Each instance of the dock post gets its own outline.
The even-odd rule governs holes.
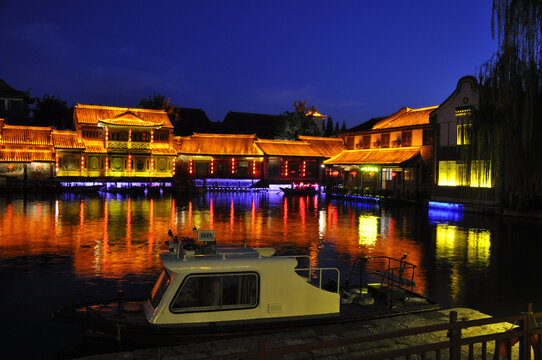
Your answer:
[[[450,311],[450,329],[448,335],[450,339],[450,360],[460,360],[461,356],[461,330],[454,325],[457,325],[457,315],[458,315],[456,311]]]
[[[527,306],[526,312],[521,314],[524,315],[524,319],[521,321],[520,328],[522,331],[522,335],[520,339],[519,355],[519,359],[530,359],[530,347],[531,343],[530,334],[533,322],[533,316],[532,303],[528,303]]]

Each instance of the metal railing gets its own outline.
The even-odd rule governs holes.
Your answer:
[[[542,327],[533,327],[537,318],[542,318],[542,313],[532,313],[532,304],[529,304],[526,312],[513,316],[480,319],[467,321],[458,321],[457,312],[451,311],[448,323],[439,324],[399,330],[386,333],[339,339],[289,346],[267,348],[265,336],[257,336],[258,347],[256,351],[223,355],[209,359],[258,359],[310,352],[327,349],[339,348],[332,358],[342,358],[365,360],[428,358],[458,360],[463,358],[468,359],[507,359],[530,360],[532,355],[536,359],[542,359],[542,348],[541,343]],[[448,340],[435,342],[354,356],[349,356],[348,351],[345,347],[366,343],[397,339],[397,338],[421,336],[438,332],[446,332]],[[510,323],[518,325],[507,331],[491,332],[483,335],[471,336],[462,336],[462,331],[469,329],[474,330],[479,327],[491,325],[501,323]],[[518,344],[517,349],[513,344]]]
[[[336,288],[333,292],[339,293],[340,289],[340,273],[339,269],[335,268],[327,267],[326,268],[312,267],[311,262],[310,256],[306,255],[285,255],[281,256],[276,256],[278,257],[298,259],[308,259],[308,268],[295,268],[295,271],[301,276],[308,280],[306,281],[313,285],[312,280],[312,275],[318,272],[314,279],[318,281],[318,288],[322,289],[323,272],[332,272],[336,273],[336,277],[330,279],[336,282]],[[307,276],[300,275],[299,272],[307,272]]]

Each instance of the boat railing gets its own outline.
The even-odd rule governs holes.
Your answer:
[[[340,273],[339,269],[335,268],[326,268],[312,267],[311,263],[311,259],[309,255],[284,255],[282,256],[276,256],[278,257],[298,259],[307,259],[308,267],[304,268],[295,268],[296,273],[301,276],[305,278],[308,282],[314,285],[312,279],[313,279],[312,275],[317,273],[314,279],[318,281],[318,288],[322,289],[323,287],[322,283],[323,279],[324,271],[328,273],[333,271],[337,276],[333,278],[328,278],[328,284],[326,284],[326,290],[339,293]],[[300,275],[299,273],[305,273],[306,272],[307,276]],[[337,283],[333,284],[331,283],[332,281]],[[328,288],[333,288],[333,291]]]
[[[339,293],[340,273],[339,269],[335,268],[315,268],[311,267],[309,268],[296,268],[295,271],[299,273],[300,272],[307,272],[308,274],[307,278],[309,283],[313,285],[312,278],[312,274],[316,272],[318,274],[316,278],[318,282],[317,288],[327,290],[332,292]],[[323,272],[331,272],[335,273],[336,277],[334,278],[328,278],[328,282],[324,289],[322,284],[323,276]]]

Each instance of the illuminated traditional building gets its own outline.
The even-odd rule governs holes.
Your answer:
[[[319,168],[323,160],[338,153],[343,149],[342,140],[326,138],[300,136],[298,141],[257,139],[255,135],[223,134],[196,134],[186,137],[176,137],[179,160],[179,171],[193,179],[241,179],[264,180],[270,183],[309,182],[319,182],[320,176]]]
[[[322,135],[325,131],[325,121],[327,117],[326,115],[322,114],[321,114],[316,110],[312,110],[307,113],[307,116],[311,116],[316,126],[320,133]]]
[[[176,147],[179,154],[179,171],[190,178],[209,179],[207,178],[236,179],[260,179],[262,171],[263,152],[259,148],[255,146],[255,135],[223,134],[200,134],[196,133],[186,137],[176,137],[177,145]]]
[[[177,172],[177,179],[249,179],[254,183],[263,179],[267,183],[320,182],[322,161],[344,150],[342,139],[302,136],[295,141],[257,139],[255,134],[248,135],[226,134],[195,134],[184,137],[173,137],[173,128],[165,111],[77,104],[74,111],[75,131],[54,129],[50,127],[35,127],[6,125],[0,118],[0,182],[54,179],[58,182],[75,184],[86,183],[146,183],[163,184],[170,183]]]
[[[56,153],[57,177],[71,179],[76,177],[83,178],[101,179],[105,181],[131,181],[135,179],[147,178],[147,180],[171,180],[175,167],[176,152],[173,146],[173,128],[165,111],[158,110],[137,109],[77,104],[74,110],[74,123],[76,131],[72,134],[57,132],[53,137]]]
[[[256,141],[256,145],[265,155],[264,179],[270,181],[279,182],[320,182],[320,164],[327,157],[317,150],[317,146],[313,146],[309,142],[305,141],[275,140],[260,139]]]
[[[7,185],[12,181],[19,181],[26,182],[30,180],[42,180],[52,178],[55,159],[54,150],[51,138],[52,127],[46,127],[15,126],[4,124],[4,120],[0,118],[0,184]]]
[[[477,80],[471,76],[465,76],[459,80],[456,90],[436,109],[431,113],[430,120],[435,132],[434,165],[434,188],[432,194],[432,200],[468,203],[474,201],[489,204],[493,201],[493,182],[489,160],[481,159],[476,159],[470,162],[470,166],[467,165],[466,156],[470,141],[471,127],[471,113],[478,103]]]
[[[325,161],[328,180],[351,187],[361,188],[367,191],[379,191],[383,190],[402,193],[419,193],[423,191],[430,190],[431,184],[433,130],[429,122],[429,115],[437,106],[414,109],[406,107],[389,116],[372,120],[350,131],[340,134],[343,139],[347,149],[339,154]]]

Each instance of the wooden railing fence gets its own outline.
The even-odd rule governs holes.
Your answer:
[[[258,336],[258,350],[251,352],[237,353],[214,357],[211,359],[258,359],[275,358],[287,355],[289,359],[296,359],[292,354],[299,354],[300,359],[340,358],[366,360],[399,359],[448,359],[452,360],[467,359],[495,359],[542,360],[542,347],[540,343],[542,336],[542,327],[533,327],[537,318],[542,318],[542,313],[532,313],[532,304],[529,304],[526,312],[513,316],[489,318],[465,321],[458,321],[456,311],[450,311],[450,321],[446,323],[398,330],[385,333],[288,346],[268,348],[264,336]],[[348,350],[348,346],[357,345],[400,338],[421,336],[446,330],[448,340],[384,351],[364,354],[359,345],[353,353]],[[500,323],[509,323],[517,325],[508,330],[467,337],[462,336],[462,331],[468,329],[475,330],[476,327]],[[318,354],[318,351],[325,349],[327,356]]]

